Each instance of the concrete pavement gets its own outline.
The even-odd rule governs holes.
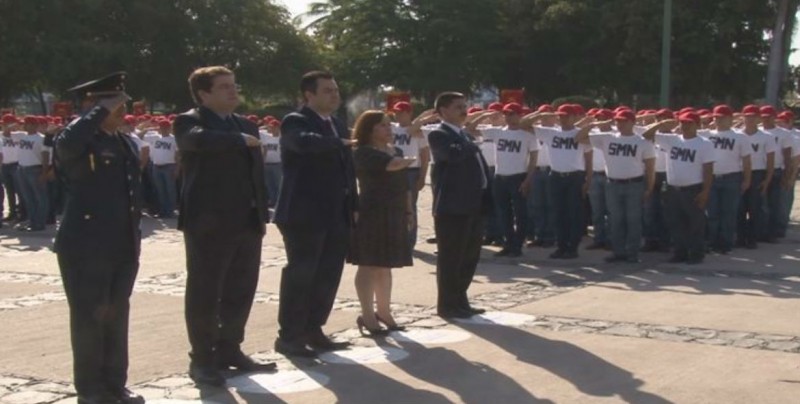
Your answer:
[[[175,222],[146,219],[140,273],[132,301],[130,385],[152,402],[345,403],[463,402],[468,403],[597,403],[793,403],[800,395],[800,231],[795,226],[780,244],[763,245],[757,250],[735,250],[727,256],[710,255],[701,266],[665,264],[667,254],[643,254],[642,264],[604,264],[602,258],[608,253],[582,251],[577,261],[548,260],[549,249],[529,249],[518,259],[493,259],[494,247],[484,248],[481,264],[470,293],[475,303],[492,311],[482,318],[449,324],[434,316],[435,289],[435,247],[423,241],[433,234],[429,193],[426,189],[420,199],[420,238],[413,267],[394,270],[394,300],[398,320],[410,325],[410,332],[395,334],[380,343],[359,337],[354,327],[358,308],[353,282],[355,268],[346,267],[336,305],[326,331],[354,343],[354,350],[316,360],[290,361],[274,353],[280,268],[286,263],[278,230],[270,225],[264,244],[261,279],[244,349],[262,360],[278,360],[280,372],[269,375],[230,375],[227,389],[196,389],[186,375],[188,345],[183,320],[184,251],[181,234],[174,230]],[[0,338],[0,403],[74,403],[71,387],[71,355],[67,329],[68,315],[54,254],[49,250],[54,230],[30,236],[6,227],[0,231]]]

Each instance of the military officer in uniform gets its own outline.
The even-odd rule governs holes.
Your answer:
[[[55,150],[60,166],[60,172],[67,187],[64,215],[55,240],[55,248],[70,311],[70,327],[74,366],[74,383],[78,396],[78,403],[144,403],[144,399],[127,389],[129,301],[139,264],[141,199],[139,193],[139,158],[133,141],[117,129],[124,123],[125,105],[129,98],[124,89],[125,73],[119,72],[69,89],[83,101],[96,104],[86,114],[70,123],[55,140]]]

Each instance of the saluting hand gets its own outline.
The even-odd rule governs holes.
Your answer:
[[[261,141],[257,138],[253,136],[248,134],[242,133],[243,136],[247,147],[260,147],[262,146]]]
[[[112,97],[104,98],[99,101],[98,105],[110,111],[114,111],[122,106],[131,99],[126,93],[122,92]]]

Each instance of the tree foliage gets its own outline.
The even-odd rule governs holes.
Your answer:
[[[296,92],[297,77],[315,64],[316,56],[313,43],[295,29],[285,8],[266,0],[62,0],[57,2],[0,0],[0,46],[7,54],[0,59],[0,100],[36,86],[59,93],[77,83],[112,71],[126,69],[129,73],[128,91],[136,98],[142,97],[183,107],[191,104],[186,80],[191,70],[202,65],[221,64],[233,68],[246,96],[272,95],[293,96]]]
[[[312,22],[309,29],[326,48],[341,79],[354,90],[390,85],[412,91],[416,96],[426,96],[445,89],[470,90],[487,84],[505,88],[525,87],[532,101],[543,101],[570,94],[585,94],[613,101],[655,103],[659,91],[663,0],[332,0],[312,5],[309,16]],[[761,0],[729,0],[722,2],[687,0],[674,0],[671,71],[673,100],[678,103],[707,103],[713,100],[735,102],[762,97],[769,41],[765,38],[774,25],[775,4]]]

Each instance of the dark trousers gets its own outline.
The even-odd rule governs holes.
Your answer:
[[[675,255],[692,259],[702,259],[705,254],[705,241],[704,237],[706,225],[705,211],[696,205],[695,199],[702,190],[702,184],[689,187],[677,188],[670,186],[665,195],[666,218],[669,225],[674,243]]]
[[[503,234],[496,207],[486,212],[484,218],[484,237],[498,241],[503,241]],[[491,177],[494,177],[495,173],[495,167],[491,165],[488,169]],[[494,198],[493,193],[490,197]]]
[[[124,388],[127,381],[128,357],[128,329],[130,305],[129,301],[138,269],[138,260],[133,257],[110,259],[105,260],[93,257],[83,258],[72,257],[65,254],[58,254],[58,261],[70,312],[70,330],[73,355],[74,381],[75,389],[79,395],[101,394],[105,392],[117,392]]]
[[[504,248],[513,251],[520,251],[526,236],[528,221],[527,202],[525,196],[518,190],[528,174],[523,173],[521,174],[507,176],[495,175],[493,183],[493,193],[495,206],[499,224],[505,239]]]
[[[569,252],[576,252],[583,234],[583,207],[582,188],[585,181],[585,173],[581,171],[572,173],[568,175],[563,175],[551,170],[550,181],[555,217],[556,235],[558,250]]]
[[[437,214],[434,219],[438,253],[436,266],[438,295],[437,306],[440,311],[466,308],[470,307],[467,295],[467,291],[475,273],[480,256],[481,244],[481,237],[484,224],[481,214],[465,215]]]
[[[529,223],[528,226],[528,238],[532,240],[536,239],[543,242],[553,242],[554,238],[554,219],[549,177],[550,167],[539,167],[534,174],[531,188],[527,199]]]
[[[666,172],[656,172],[653,191],[649,199],[644,203],[643,222],[643,234],[644,238],[647,243],[657,243],[665,245],[670,245],[670,233],[665,221],[664,199],[666,192]]]
[[[263,237],[255,228],[244,228],[239,231],[223,235],[216,233],[196,234],[188,231],[184,231],[187,265],[187,276],[185,302],[185,318],[192,351],[191,355],[193,362],[201,366],[211,366],[215,358],[216,351],[220,346],[237,347],[244,340],[245,328],[253,302],[258,281]]]
[[[339,285],[349,244],[350,228],[343,218],[328,228],[314,228],[279,225],[284,242],[288,263],[283,269],[280,288],[279,321],[279,337],[287,341],[296,341],[303,338],[308,332],[320,329],[328,320]]]
[[[11,163],[9,164],[3,164],[0,170],[2,174],[2,184],[5,189],[5,195],[8,201],[9,215],[16,216],[20,214],[20,210],[22,207],[22,202],[20,194],[17,171],[18,171],[18,163]],[[3,210],[3,198],[0,198],[0,214]]]
[[[766,197],[759,188],[766,175],[765,170],[754,170],[752,174],[751,187],[743,194],[738,212],[737,235],[737,240],[744,244],[751,244],[756,242],[757,240],[767,238],[767,225],[768,215],[766,203]]]
[[[708,215],[708,241],[711,246],[727,251],[733,247],[735,236],[737,219],[741,197],[742,173],[733,173],[725,176],[715,177],[713,181],[707,209]]]
[[[148,162],[148,164],[142,169],[141,190],[143,197],[146,210],[151,214],[155,214],[159,213],[160,209],[158,194],[156,188],[154,178],[154,166],[152,162]]]
[[[418,226],[418,212],[417,205],[419,193],[417,187],[417,183],[421,174],[421,170],[418,168],[410,168],[406,170],[408,179],[409,189],[411,193],[411,200],[413,212],[414,225],[409,232],[409,244],[412,252],[414,251],[417,240]]]
[[[47,182],[48,205],[49,211],[48,209],[47,222],[49,224],[54,224],[57,215],[61,215],[63,211],[64,189],[63,184],[59,178],[56,178]]]
[[[768,188],[767,195],[767,208],[768,212],[767,233],[767,238],[772,238],[779,237],[782,227],[783,229],[782,218],[786,199],[784,195],[786,191],[782,190],[781,183],[783,173],[783,169],[776,169]]]

